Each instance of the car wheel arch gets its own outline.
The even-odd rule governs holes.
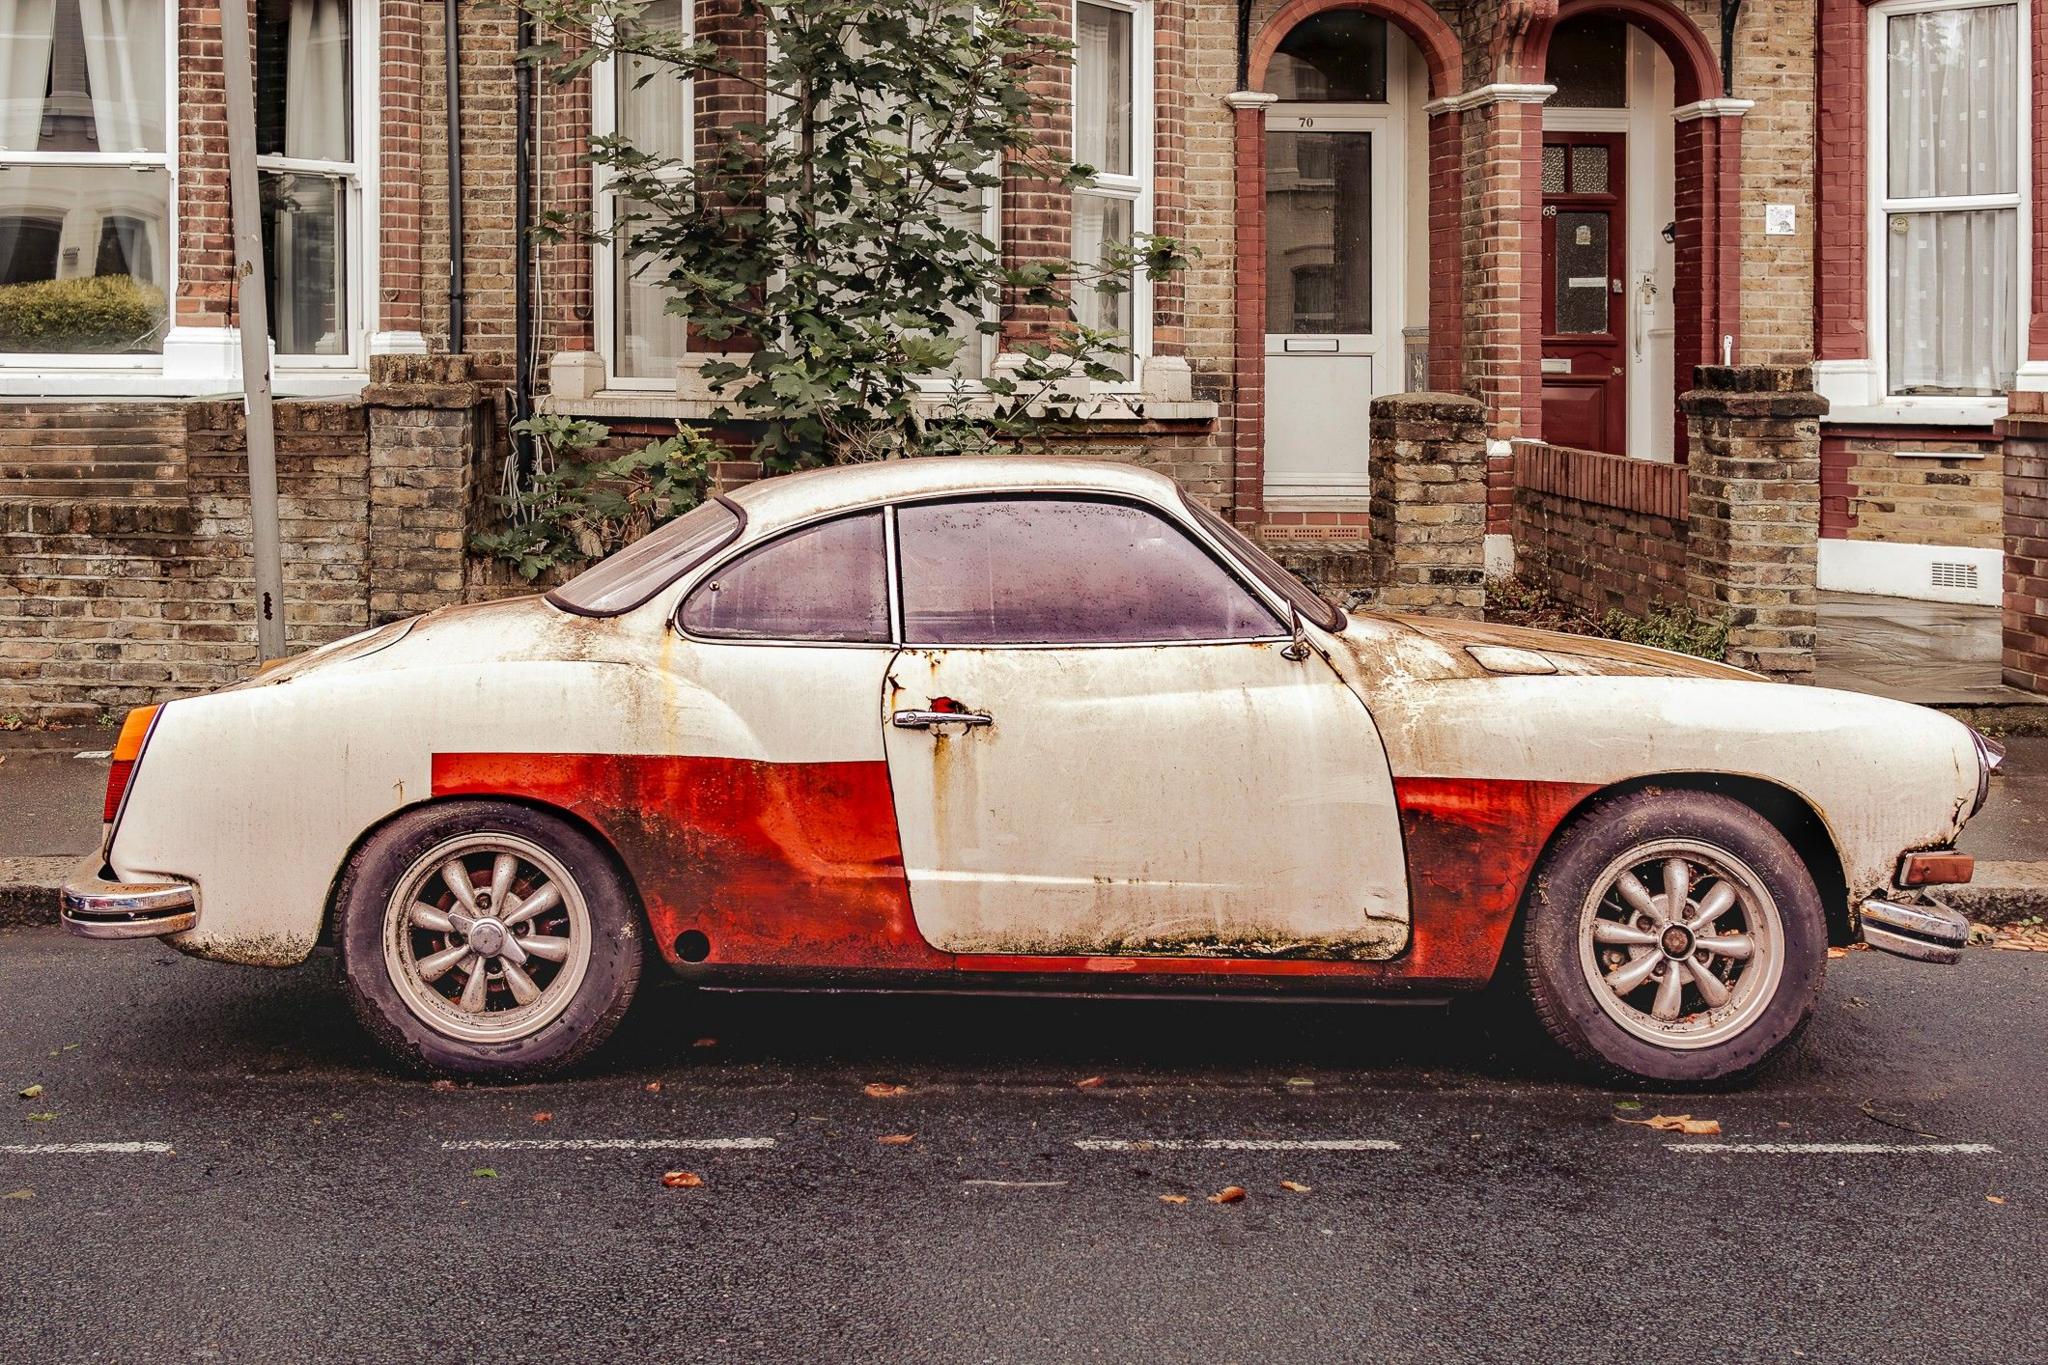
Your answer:
[[[564,822],[588,837],[607,855],[632,898],[631,909],[644,931],[648,926],[644,896],[632,869],[606,831],[572,809],[518,794],[468,793],[431,797],[393,808],[360,832],[346,849],[330,877],[321,919],[320,946],[333,946],[336,941],[342,884],[350,867],[364,847],[399,819],[424,810],[462,804],[482,803],[519,806]]]
[[[1737,800],[1764,818],[1793,846],[1813,881],[1825,912],[1830,945],[1843,946],[1856,941],[1849,894],[1838,844],[1818,808],[1802,794],[1782,784],[1749,775],[1709,771],[1678,771],[1644,775],[1613,783],[1590,793],[1555,825],[1533,867],[1541,868],[1561,835],[1591,811],[1618,798],[1645,791],[1686,791],[1715,793]],[[1524,907],[1535,878],[1532,874],[1523,890]]]

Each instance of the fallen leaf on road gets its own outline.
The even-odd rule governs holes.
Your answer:
[[[1673,1131],[1692,1136],[1708,1136],[1721,1134],[1722,1130],[1717,1119],[1697,1119],[1689,1114],[1671,1115],[1659,1114],[1645,1120],[1622,1119],[1617,1121],[1663,1131]]]
[[[1640,1101],[1625,1100],[1615,1102],[1613,1107],[1618,1110],[1631,1112],[1640,1110],[1643,1106]]]
[[[1312,1078],[1296,1076],[1287,1078],[1285,1084],[1291,1087],[1304,1088],[1313,1088],[1316,1083]]]
[[[1827,957],[1832,960],[1845,958],[1849,955],[1847,946],[1831,946],[1827,952]]]
[[[0,1197],[9,1200],[24,1200],[34,1198],[34,1193],[32,1189],[22,1188],[10,1191]]]
[[[546,1123],[552,1121],[554,1116],[551,1111],[536,1111],[532,1116],[532,1121],[536,1123]]]
[[[1312,1187],[1296,1181],[1283,1179],[1279,1182],[1281,1189],[1294,1193],[1311,1193]]]
[[[18,1092],[20,1098],[32,1100],[42,1097],[45,1088],[39,1083],[32,1084]]]
[[[1231,1185],[1208,1197],[1208,1202],[1216,1204],[1230,1204],[1242,1201],[1246,1196],[1246,1191],[1242,1186]]]
[[[28,1121],[44,1122],[53,1121],[59,1116],[54,1112],[37,1112],[26,1115]]]
[[[438,1092],[452,1092],[457,1088],[454,1080],[444,1079],[437,1079],[431,1083],[431,1090]]]
[[[717,1046],[717,1039],[713,1037],[700,1037],[693,1042],[692,1046],[696,1048],[710,1048]]]
[[[1985,1198],[1989,1202],[1999,1205],[2005,1204],[2006,1200],[2000,1196],[1986,1194]]]
[[[694,1172],[679,1170],[663,1173],[662,1184],[668,1188],[698,1188],[704,1184],[703,1179]]]
[[[899,1097],[908,1093],[909,1087],[904,1084],[897,1084],[877,1082],[868,1084],[863,1088],[866,1095],[873,1098],[884,1098]]]
[[[880,1136],[877,1139],[878,1144],[895,1146],[908,1145],[914,1141],[916,1135],[907,1133],[893,1133]]]
[[[1188,1196],[1175,1194],[1164,1194],[1159,1196],[1160,1202],[1175,1205],[1185,1205],[1188,1201]]]
[[[643,1088],[647,1093],[661,1093],[663,1089],[663,1082],[659,1080],[654,1080],[646,1084]]]
[[[494,1179],[499,1178],[499,1174],[495,1168],[475,1168],[470,1172],[471,1178],[486,1179]]]
[[[1084,1089],[1099,1088],[1105,1084],[1105,1077],[1097,1075],[1081,1079],[1074,1083],[1076,1088]]]

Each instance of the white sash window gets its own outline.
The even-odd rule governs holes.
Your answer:
[[[606,388],[675,392],[678,365],[687,350],[686,321],[665,311],[668,295],[659,282],[658,263],[615,244],[598,246],[595,276],[599,346],[606,363]],[[622,55],[600,65],[594,73],[593,102],[595,133],[622,137],[643,153],[682,161],[690,158],[693,138],[693,87],[665,63]],[[650,0],[635,20],[642,29],[666,32],[687,43],[693,30],[689,0]],[[630,207],[624,194],[609,185],[605,167],[597,167],[595,223],[601,231],[610,229]]]
[[[2025,27],[2020,4],[1886,5],[1873,13],[1872,330],[1881,335],[1885,391],[1890,397],[2001,397],[2012,387],[2021,352],[2026,196]]]
[[[1148,0],[1083,0],[1075,6],[1076,44],[1074,53],[1073,160],[1095,172],[1089,182],[1073,193],[1072,259],[1087,266],[1099,262],[1105,247],[1142,238],[1152,230],[1152,11]],[[1128,275],[1124,292],[1112,294],[1086,287],[1076,289],[1073,302],[1078,321],[1088,328],[1121,334],[1134,355],[1119,358],[1127,377],[1133,377],[1149,346],[1150,288],[1143,271]]]

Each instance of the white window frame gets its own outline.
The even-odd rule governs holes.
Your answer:
[[[376,329],[376,305],[381,254],[377,208],[378,187],[381,44],[376,0],[350,0],[350,78],[352,85],[351,161],[344,162],[266,155],[257,157],[258,175],[274,172],[340,177],[344,184],[343,263],[346,352],[332,355],[288,354],[278,352],[272,338],[273,363],[280,392],[302,395],[324,391],[323,379],[360,379],[367,375],[370,338]]]
[[[166,330],[176,325],[177,287],[179,264],[179,178],[177,158],[181,108],[177,50],[181,14],[179,0],[162,0],[164,39],[164,150],[160,152],[76,152],[0,151],[0,169],[16,166],[111,166],[145,170],[161,169],[166,176],[165,276],[158,284],[165,296]],[[162,373],[162,350],[146,355],[0,352],[0,376],[15,376],[15,382],[0,385],[0,392],[42,395],[69,393],[70,389],[42,382],[41,375],[110,376],[125,390],[128,375],[156,377]],[[157,384],[134,384],[138,390],[155,391]],[[90,385],[97,391],[107,386]]]
[[[2033,70],[2026,38],[2031,32],[2033,0],[1889,0],[1869,7],[1867,44],[1866,249],[1866,330],[1872,390],[1884,410],[1906,421],[1950,421],[1960,424],[1986,424],[2005,415],[2006,395],[1932,395],[1894,394],[1890,388],[1888,261],[1888,219],[1892,213],[2012,207],[2017,213],[2015,279],[2019,371],[2026,369],[2031,290],[2031,156],[2036,130],[2031,127]],[[2012,194],[1900,199],[1889,198],[1889,20],[1907,14],[2009,6],[2016,8],[2016,27],[2023,44],[2016,54],[2018,107],[2015,145],[2018,162],[2015,190]]]
[[[623,376],[619,371],[620,290],[625,278],[615,260],[615,247],[607,241],[593,242],[593,317],[595,348],[604,365],[603,389],[607,392],[677,394],[678,378],[673,372],[665,376]],[[618,75],[616,58],[597,63],[592,69],[591,100],[591,126],[594,137],[617,133]],[[592,220],[598,234],[609,233],[616,221],[617,192],[610,187],[614,174],[601,164],[592,166]],[[683,108],[682,146],[696,151],[695,80],[687,82]],[[681,42],[695,41],[695,0],[683,0]],[[684,172],[674,170],[663,178],[681,181]],[[685,354],[691,353],[685,334]]]
[[[1132,16],[1130,137],[1132,145],[1132,169],[1129,175],[1096,174],[1072,193],[1130,201],[1133,241],[1143,242],[1153,231],[1156,158],[1154,123],[1155,47],[1156,18],[1152,0],[1084,0],[1099,8],[1124,11]],[[1135,268],[1129,295],[1132,325],[1129,338],[1131,377],[1122,383],[1098,383],[1097,388],[1110,392],[1137,392],[1141,386],[1144,363],[1151,356],[1153,299],[1152,283],[1143,267]],[[1069,84],[1070,127],[1079,101],[1079,60],[1076,56]],[[1075,0],[1072,39],[1079,42],[1079,7],[1083,0]]]

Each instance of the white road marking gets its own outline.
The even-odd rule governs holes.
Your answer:
[[[117,1141],[113,1142],[85,1142],[0,1145],[0,1154],[17,1155],[169,1155],[174,1153],[170,1143],[155,1141]]]
[[[83,760],[92,760],[107,759],[112,757],[112,750],[94,750],[92,751],[80,751],[75,754],[75,758]]]
[[[1163,1151],[1399,1151],[1402,1145],[1391,1140],[1352,1138],[1310,1139],[1273,1139],[1217,1138],[1196,1140],[1091,1138],[1076,1140],[1073,1145],[1079,1150],[1120,1152]]]
[[[1005,1188],[1057,1188],[1064,1187],[1069,1183],[1063,1180],[1021,1181],[971,1178],[962,1180],[963,1185],[971,1186]]]
[[[663,1138],[456,1140],[444,1141],[440,1148],[445,1151],[500,1151],[699,1150],[760,1150],[774,1148],[777,1140],[769,1137],[739,1137],[735,1138]]]
[[[1997,1150],[1994,1145],[1983,1143],[1868,1143],[1846,1142],[1793,1143],[1709,1143],[1667,1143],[1667,1150],[1678,1152],[1755,1154],[1887,1155],[1891,1154],[1962,1155],[1996,1154]]]

